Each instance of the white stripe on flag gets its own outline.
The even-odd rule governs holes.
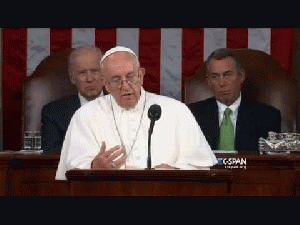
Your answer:
[[[177,100],[181,100],[181,85],[182,63],[182,28],[173,28],[169,29],[165,28],[161,30],[161,77],[160,90],[160,94],[177,99]]]
[[[32,73],[41,61],[50,54],[50,28],[30,28],[28,29],[27,38],[27,76],[31,75]]]
[[[95,28],[72,28],[72,48],[76,48],[80,46],[91,46],[95,45]]]
[[[226,46],[226,28],[204,28],[204,60],[208,59],[207,58],[211,53],[219,48],[225,48]]]
[[[249,28],[248,37],[248,48],[252,48],[251,49],[264,51],[269,54],[270,54],[270,50],[271,34],[271,29],[269,28]]]
[[[118,46],[122,46],[130,48],[133,52],[135,52],[138,57],[139,55],[139,29],[137,28],[117,28],[116,33],[117,38],[116,42]]]

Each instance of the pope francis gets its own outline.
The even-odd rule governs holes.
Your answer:
[[[153,169],[196,169],[200,167],[208,167],[213,165],[217,162],[216,158],[191,112],[186,105],[174,99],[147,92],[142,88],[145,69],[140,67],[139,60],[133,51],[124,47],[118,46],[107,51],[100,61],[101,74],[104,80],[106,89],[110,94],[105,96],[99,97],[78,109],[72,118],[66,134],[56,175],[57,180],[66,180],[65,172],[71,169],[143,169],[147,167],[148,143],[148,132],[150,125],[150,120],[147,112],[151,105],[156,104],[161,106],[161,118],[156,121],[153,131],[151,145],[151,155]]]

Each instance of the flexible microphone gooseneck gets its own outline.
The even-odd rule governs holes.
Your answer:
[[[148,152],[147,165],[147,169],[151,169],[151,137],[153,132],[153,128],[156,120],[159,120],[161,116],[161,107],[159,105],[155,104],[154,104],[152,105],[151,105],[148,111],[148,116],[150,120],[151,120],[149,129],[148,134]]]

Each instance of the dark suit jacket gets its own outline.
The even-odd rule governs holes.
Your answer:
[[[42,148],[45,153],[52,152],[60,152],[62,147],[65,135],[69,124],[73,115],[77,109],[81,106],[79,98],[77,94],[76,95],[72,95],[49,103],[44,106],[42,110],[41,122],[42,124],[41,128],[42,144]]]
[[[236,125],[235,150],[240,151],[258,151],[258,140],[260,137],[267,138],[269,130],[270,131],[281,133],[281,118],[280,111],[273,107],[266,104],[252,101],[242,96],[241,102],[238,111],[238,115]],[[188,106],[194,115],[213,151],[214,150],[218,150],[219,134],[220,130],[219,125],[219,115],[217,103],[215,98],[210,98],[205,100],[190,104]]]

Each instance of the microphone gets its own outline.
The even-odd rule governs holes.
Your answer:
[[[148,116],[150,120],[151,120],[149,129],[148,134],[148,152],[147,165],[147,169],[151,169],[151,137],[153,132],[153,128],[156,120],[159,120],[161,116],[161,107],[159,105],[155,104],[154,104],[152,105],[151,105],[148,111]]]

